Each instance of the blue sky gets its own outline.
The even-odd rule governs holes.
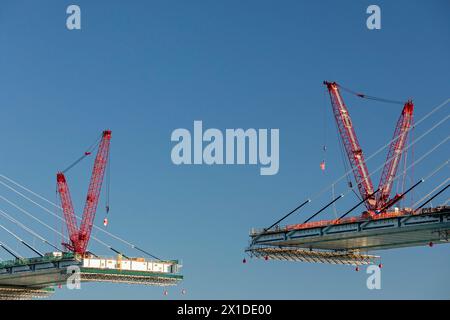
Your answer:
[[[344,173],[328,99],[324,95],[323,80],[335,80],[347,87],[374,95],[396,99],[414,98],[417,120],[449,97],[450,6],[447,1],[378,1],[382,11],[382,30],[369,31],[366,27],[368,1],[147,1],[60,1],[16,1],[0,3],[0,74],[1,136],[0,171],[55,201],[55,173],[78,157],[104,128],[113,130],[111,165],[111,206],[109,230],[162,257],[183,259],[185,280],[179,287],[169,289],[168,299],[187,298],[286,299],[341,298],[450,298],[449,245],[383,251],[382,291],[370,291],[365,287],[366,273],[355,273],[351,267],[259,261],[242,262],[250,228],[266,226]],[[174,166],[171,161],[171,132],[178,127],[192,129],[194,120],[202,120],[205,128],[280,128],[280,172],[273,176],[260,176],[257,166]],[[366,156],[390,140],[401,106],[364,101],[345,95]],[[105,284],[85,284],[81,291],[57,290],[54,299],[122,298],[153,299],[164,298],[160,288]],[[76,208],[81,212],[92,164],[86,161],[70,171],[69,180]],[[418,178],[449,157],[447,143],[414,169],[414,178]],[[82,31],[68,31],[65,26],[67,5],[77,3],[82,9]],[[416,158],[448,135],[448,127],[442,126],[415,147]],[[415,194],[417,200],[448,176],[448,167]],[[449,112],[447,106],[416,129],[417,136]],[[31,206],[35,214],[56,228],[62,229],[62,224]],[[322,173],[319,167],[324,143],[328,146],[326,172]],[[60,242],[60,238],[28,221],[31,226],[55,242]],[[30,254],[1,232],[0,238],[24,254]],[[367,164],[370,170],[379,166],[386,157],[384,153]],[[312,212],[332,197],[329,193],[310,206]],[[99,234],[101,238],[132,255],[138,254]],[[336,209],[344,210],[356,200],[349,197]],[[286,221],[292,223],[303,221],[308,211]],[[96,220],[100,225],[105,213],[101,203]],[[94,251],[107,255],[111,254],[92,242]],[[3,202],[0,207],[21,218]],[[331,210],[319,218],[333,217]],[[181,288],[187,289],[187,296],[180,295]]]

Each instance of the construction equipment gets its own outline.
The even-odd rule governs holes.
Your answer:
[[[334,115],[342,142],[353,171],[355,180],[361,196],[367,209],[372,212],[379,213],[391,207],[393,203],[399,199],[399,194],[390,199],[393,183],[406,143],[409,131],[412,126],[414,105],[411,99],[405,103],[401,114],[394,132],[394,136],[390,145],[386,162],[385,162],[377,192],[375,192],[365,161],[363,152],[358,140],[349,112],[343,100],[339,90],[340,86],[335,82],[323,81],[329,92]],[[357,94],[358,97],[373,99],[375,98],[363,94]],[[389,101],[384,98],[383,101]]]
[[[334,82],[325,81],[331,100],[332,107],[341,140],[351,167],[344,175],[322,191],[302,203],[267,228],[252,229],[250,233],[250,243],[246,251],[249,256],[266,260],[278,260],[353,265],[358,272],[360,265],[373,264],[380,260],[379,256],[368,254],[372,251],[397,248],[449,243],[450,235],[450,207],[445,205],[428,208],[424,207],[449,188],[448,178],[417,203],[429,198],[416,208],[392,207],[413,190],[443,169],[448,167],[450,159],[447,159],[423,178],[417,181],[406,190],[391,198],[391,193],[394,181],[401,177],[396,174],[403,155],[416,143],[450,118],[450,114],[440,120],[418,138],[407,145],[408,134],[414,126],[413,121],[414,105],[410,99],[406,103],[373,97],[346,89]],[[363,153],[359,143],[347,108],[340,93],[340,89],[350,92],[361,98],[404,105],[391,141],[368,158],[370,159],[384,149],[389,146],[387,161],[374,172],[369,173]],[[301,223],[282,226],[279,224],[331,188],[333,192],[332,199]],[[311,221],[357,187],[360,194],[359,201],[335,219]],[[350,189],[339,195],[334,194],[334,185],[347,176],[350,172],[354,173],[357,186],[349,185]],[[450,139],[449,135],[408,166],[405,161],[404,175],[411,168],[422,161]],[[383,168],[379,185],[377,189],[372,186],[371,175]],[[438,110],[449,103],[448,99],[419,120],[416,125],[422,122]],[[360,216],[346,217],[363,204],[368,208]]]
[[[66,178],[64,173],[74,165],[79,162],[81,158],[64,171],[57,173],[57,189],[60,196],[61,204],[69,235],[70,243],[62,243],[66,248],[75,253],[83,255],[86,253],[92,229],[101,189],[106,168],[108,163],[111,134],[111,130],[105,130],[102,134],[94,164],[82,218],[80,228],[77,227],[77,222]],[[87,156],[91,153],[87,151],[83,156]]]
[[[43,253],[32,244],[23,240],[20,236],[0,222],[0,229],[6,232],[34,253],[38,257],[28,258],[23,256],[1,240],[0,249],[11,255],[14,259],[7,261],[0,260],[0,299],[19,299],[42,298],[50,296],[54,291],[53,286],[61,287],[69,282],[73,273],[79,270],[77,277],[81,282],[104,282],[133,284],[168,287],[177,284],[184,279],[180,272],[182,265],[178,260],[163,260],[132,243],[106,230],[93,224],[102,187],[104,177],[106,176],[105,185],[109,187],[108,175],[109,171],[109,154],[111,131],[105,130],[95,143],[88,148],[80,157],[64,170],[57,173],[57,189],[61,202],[60,206],[28,188],[5,176],[0,174],[0,184],[50,215],[65,223],[68,231],[68,237],[13,201],[1,195],[0,200],[4,201],[31,219],[62,237],[64,246],[69,252],[61,252],[60,248],[5,211],[0,210],[0,216],[28,233],[56,251],[48,253]],[[75,215],[66,177],[66,173],[85,158],[93,154],[93,150],[98,147],[88,191],[86,202],[82,216]],[[104,241],[91,234],[93,227],[106,235],[152,258],[148,260],[142,257],[129,257],[115,248],[111,244]],[[117,254],[117,258],[102,257],[88,251],[89,238]],[[64,212],[62,217],[37,201],[38,199]],[[108,187],[106,193],[106,214],[109,210]],[[109,223],[106,217],[103,221],[104,227]],[[79,229],[76,221],[81,221]]]

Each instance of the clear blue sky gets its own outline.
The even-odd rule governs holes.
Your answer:
[[[323,79],[336,80],[345,86],[371,94],[394,99],[414,98],[417,119],[449,97],[450,5],[448,1],[375,1],[382,8],[382,30],[370,32],[366,27],[366,8],[374,1],[116,1],[57,0],[35,1],[13,1],[0,2],[0,77],[1,135],[0,172],[14,178],[53,200],[55,196],[55,172],[74,160],[105,127],[113,131],[111,169],[111,206],[109,230],[165,258],[183,259],[185,280],[179,287],[170,289],[168,298],[306,299],[313,298],[450,298],[450,245],[379,252],[383,256],[382,291],[369,291],[365,285],[366,273],[355,273],[351,267],[252,260],[242,265],[250,228],[266,226],[344,173],[328,99],[324,99]],[[194,120],[202,120],[207,128],[280,128],[280,172],[274,176],[260,176],[256,166],[174,166],[170,158],[172,129],[192,128]],[[400,110],[400,106],[361,101],[346,95],[363,149],[367,156],[390,139]],[[161,288],[86,283],[81,291],[58,290],[53,298],[163,298]],[[91,168],[87,161],[71,171],[69,177],[76,209],[81,212]],[[82,31],[68,31],[65,26],[67,5],[79,4],[82,11]],[[448,157],[448,143],[414,170],[416,179]],[[415,148],[416,158],[449,134],[444,125]],[[448,168],[416,192],[416,200],[449,175]],[[449,111],[447,106],[415,131],[418,136]],[[324,126],[327,130],[327,171],[323,174],[318,166],[323,157]],[[38,209],[29,207],[37,216],[60,230],[62,225]],[[1,232],[0,238],[25,255],[29,253]],[[331,198],[329,193],[309,207],[312,212]],[[23,218],[53,241],[62,240]],[[343,211],[355,200],[349,197],[336,208]],[[368,164],[372,170],[383,162],[384,154]],[[0,202],[0,207],[20,218],[21,214]],[[306,211],[287,222],[300,222],[310,211]],[[105,214],[101,203],[96,221],[100,224]],[[93,250],[105,255],[109,253],[93,242]],[[118,244],[118,248],[133,256],[138,254]],[[319,218],[333,217],[331,210]],[[186,288],[187,296],[180,296],[181,288]],[[98,234],[106,242],[117,243]],[[345,191],[345,186],[339,185],[338,192]]]

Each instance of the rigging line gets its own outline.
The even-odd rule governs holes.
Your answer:
[[[99,227],[94,224],[93,227],[96,229],[121,242],[128,245],[128,246],[141,252],[158,260],[162,260],[142,249],[136,245],[104,229]],[[20,188],[26,191],[40,199],[61,210],[63,209],[58,205],[38,194],[29,189],[15,181],[9,178],[2,174],[0,174],[0,178],[1,177]],[[28,197],[14,188],[8,185],[1,181],[0,183],[17,194],[36,205],[45,211],[51,214],[56,217],[60,220],[64,221],[62,218],[52,212],[47,208],[41,205]],[[79,216],[75,215],[78,220],[82,220]],[[58,232],[58,234],[64,237],[62,233]]]
[[[101,140],[102,136],[100,134],[100,137],[89,147],[86,150],[83,155],[76,160],[65,169],[61,172],[64,173],[65,173],[71,169],[85,158],[89,155],[90,155],[93,150],[98,146]]]
[[[109,159],[107,164],[106,173],[106,203],[105,207],[106,211],[106,214],[108,214],[110,209],[110,174],[111,168],[110,170],[111,164],[111,153],[110,151]]]
[[[364,94],[360,93],[344,87],[339,84],[336,83],[337,86],[345,91],[346,91],[359,97],[383,102],[397,104],[404,104],[405,102],[400,101],[396,100],[381,98]]]
[[[0,209],[0,215],[1,215],[13,223],[17,225],[32,235],[38,238],[43,242],[47,244],[58,251],[60,250],[46,239],[37,233],[20,222],[14,218],[4,211]]]
[[[13,232],[1,224],[0,223],[0,228],[2,229],[12,236],[21,243],[28,248],[41,257],[45,256],[39,251],[30,245]]]
[[[450,178],[445,179],[442,183],[437,186],[426,195],[412,205],[412,207],[416,207],[416,205],[417,205],[423,201],[431,195],[437,190],[440,188],[450,180]]]
[[[450,198],[449,197],[443,205],[445,206],[450,202]]]

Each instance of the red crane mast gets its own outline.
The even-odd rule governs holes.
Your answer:
[[[398,199],[398,194],[391,200],[390,195],[399,164],[405,147],[409,130],[412,126],[414,105],[411,101],[406,102],[403,109],[397,124],[392,142],[390,143],[388,155],[382,172],[377,195],[375,195],[372,181],[366,165],[362,149],[358,141],[351,119],[350,115],[340,93],[339,86],[336,82],[331,82],[325,81],[330,97],[334,115],[343,144],[348,158],[351,165],[360,195],[365,201],[366,208],[370,211],[378,211],[387,209],[391,203]],[[370,98],[360,93],[356,95],[362,98]]]
[[[375,197],[372,195],[374,191],[372,182],[367,168],[362,150],[359,143],[347,108],[343,100],[336,82],[323,82],[327,87],[329,92],[334,115],[345,150],[354,173],[355,179],[360,193],[363,199],[367,199],[365,203],[369,210],[374,208],[376,203]]]
[[[377,207],[379,209],[387,205],[390,201],[394,201],[398,198],[397,194],[392,200],[389,199],[393,184],[402,155],[403,152],[406,145],[407,137],[413,121],[413,114],[414,106],[411,100],[405,103],[405,104],[400,117],[397,123],[393,138],[381,176],[379,187],[379,192],[377,195]]]
[[[102,134],[94,164],[82,218],[80,228],[78,228],[74,209],[67,182],[64,172],[57,172],[57,189],[60,196],[61,203],[69,235],[70,243],[62,244],[67,248],[77,254],[85,254],[87,249],[91,233],[100,195],[102,185],[109,157],[109,153],[111,134],[111,130],[105,130]],[[86,151],[85,156],[91,153]]]

